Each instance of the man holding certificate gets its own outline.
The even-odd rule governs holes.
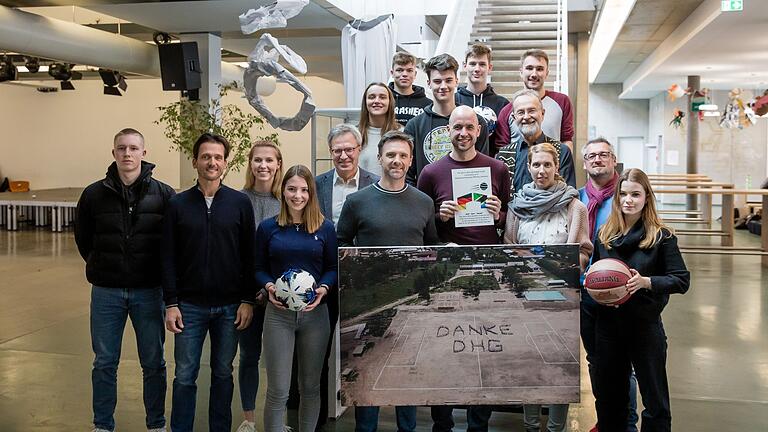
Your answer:
[[[451,242],[462,245],[484,245],[501,243],[497,230],[504,227],[510,191],[510,178],[504,163],[477,151],[474,145],[480,134],[480,126],[476,114],[470,106],[458,106],[452,112],[449,119],[449,127],[452,149],[448,155],[424,167],[418,179],[418,188],[433,200],[438,234],[442,242]],[[468,432],[486,431],[492,407],[482,406],[470,406],[467,412]],[[435,423],[433,430],[450,430],[453,426],[452,407],[432,407],[432,416]]]

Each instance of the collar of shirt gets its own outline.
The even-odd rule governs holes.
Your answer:
[[[347,181],[343,180],[338,174],[338,173],[334,168],[333,179],[333,185],[338,185],[359,186],[360,168],[358,167],[355,175]]]

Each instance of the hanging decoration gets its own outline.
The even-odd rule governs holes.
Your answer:
[[[746,126],[749,126],[749,123],[744,112],[744,103],[741,97],[743,91],[739,88],[734,88],[729,93],[729,101],[725,107],[720,121],[720,125],[722,128],[735,129],[741,129]]]
[[[682,121],[685,115],[683,111],[677,108],[674,112],[674,117],[670,123],[670,125],[677,129],[681,127],[682,125]]]
[[[689,89],[684,89],[677,84],[673,84],[668,88],[668,92],[669,98],[671,101],[675,101],[674,100],[682,97],[689,93]]]
[[[768,115],[768,90],[766,90],[762,96],[756,98],[755,102],[752,104],[752,108],[757,116],[763,116]]]

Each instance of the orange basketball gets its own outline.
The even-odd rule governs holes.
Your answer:
[[[625,303],[630,297],[626,285],[627,281],[632,277],[629,267],[623,262],[617,259],[611,258],[606,258],[593,263],[585,275],[584,286],[591,297],[600,304],[612,306],[616,306]]]

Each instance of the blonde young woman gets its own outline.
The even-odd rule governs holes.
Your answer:
[[[595,327],[595,351],[596,355],[594,391],[596,403],[599,431],[625,431],[628,413],[628,396],[629,376],[634,368],[643,403],[642,431],[671,431],[671,413],[666,370],[667,341],[660,315],[668,302],[670,294],[687,292],[690,285],[690,274],[687,269],[672,231],[661,222],[655,207],[655,197],[646,173],[638,169],[628,169],[619,177],[612,203],[612,210],[607,221],[601,228],[595,243],[594,262],[604,258],[620,259],[630,267],[632,275],[626,286],[631,298],[619,307],[598,306]]]
[[[394,95],[387,85],[379,82],[369,84],[364,93],[361,108],[359,128],[362,136],[362,147],[359,160],[359,166],[365,170],[381,176],[383,172],[378,160],[378,143],[384,134],[392,130],[401,130],[402,126],[397,121],[395,115],[395,99]]]
[[[321,405],[320,379],[330,333],[329,315],[325,299],[329,291],[335,286],[337,277],[337,239],[333,223],[322,216],[318,202],[314,177],[306,166],[297,165],[287,169],[282,182],[282,197],[279,215],[265,220],[258,227],[256,237],[256,281],[269,298],[264,319],[263,342],[265,363],[268,380],[264,413],[264,432],[283,432],[285,428],[284,419],[291,381],[293,352],[297,352],[298,363],[300,403],[298,432],[315,432]],[[301,312],[287,310],[275,297],[275,282],[287,269],[299,269],[311,273],[317,284],[317,298]]]
[[[276,216],[280,210],[281,183],[283,175],[282,154],[276,143],[268,140],[254,142],[248,157],[249,163],[243,192],[248,196],[254,209],[255,221],[257,226],[265,219]],[[253,318],[250,326],[241,332],[239,341],[240,357],[238,376],[241,402],[244,420],[236,432],[255,432],[255,401],[259,386],[259,363],[262,345],[262,336],[266,297],[260,293],[257,297],[257,303],[254,307]]]
[[[581,271],[585,268],[593,248],[589,235],[588,218],[586,207],[579,199],[578,191],[565,183],[559,173],[559,160],[556,148],[548,142],[531,147],[528,156],[528,169],[533,180],[516,193],[509,207],[504,238],[504,243],[519,244],[553,244],[576,243],[580,245],[579,254]],[[551,404],[549,408],[547,432],[556,432],[565,431],[569,404]],[[524,423],[527,432],[540,431],[540,405],[529,404],[524,406]]]

